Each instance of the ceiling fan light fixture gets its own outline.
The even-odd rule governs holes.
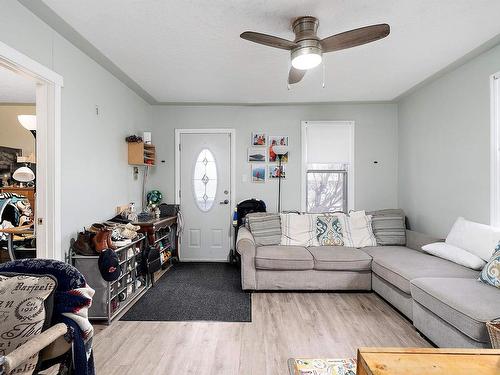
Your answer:
[[[322,51],[318,41],[316,40],[305,40],[300,42],[301,46],[291,51],[291,55],[292,65],[295,69],[302,70],[306,70],[311,69],[319,65],[322,61]]]
[[[306,70],[311,69],[317,66],[322,63],[322,58],[321,54],[313,53],[309,53],[311,54],[304,54],[297,56],[292,59],[292,66],[297,69],[302,70]]]

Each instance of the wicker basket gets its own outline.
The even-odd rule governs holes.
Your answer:
[[[496,349],[500,349],[500,319],[497,319],[486,323],[490,338],[492,346],[492,348]]]

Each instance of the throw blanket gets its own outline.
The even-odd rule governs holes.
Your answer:
[[[60,261],[47,259],[22,259],[0,264],[0,272],[6,272],[32,274],[45,275],[49,274],[55,277],[58,283],[54,296],[54,307],[52,321],[53,325],[61,322],[66,324],[72,333],[73,343],[74,373],[77,375],[94,375],[95,371],[93,361],[92,344],[93,328],[88,319],[88,308],[91,306],[94,290],[87,285],[84,277],[76,268],[66,263]]]

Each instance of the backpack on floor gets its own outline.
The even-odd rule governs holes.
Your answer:
[[[235,231],[234,236],[234,245],[230,252],[230,263],[240,264],[240,257],[236,250],[236,244],[238,232],[239,229],[244,223],[245,218],[247,214],[257,212],[266,212],[266,205],[264,201],[253,198],[242,201],[237,204],[235,212],[236,217],[233,218],[233,226]]]

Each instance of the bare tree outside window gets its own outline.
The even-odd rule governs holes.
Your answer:
[[[308,170],[306,174],[306,204],[307,212],[314,213],[342,211],[347,212],[347,170]]]

